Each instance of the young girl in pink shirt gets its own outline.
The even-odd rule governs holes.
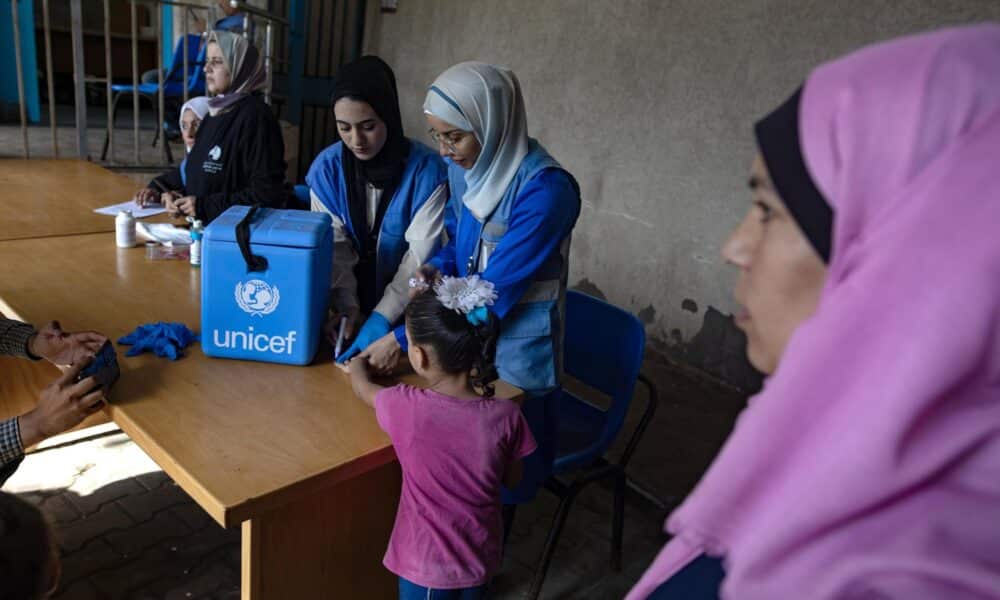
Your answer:
[[[474,600],[484,596],[487,583],[500,567],[502,542],[501,485],[512,487],[520,480],[520,459],[534,451],[536,444],[519,407],[508,399],[494,399],[492,383],[497,377],[494,361],[498,322],[487,308],[495,296],[492,284],[474,276],[467,278],[445,278],[431,289],[417,294],[405,310],[408,356],[413,368],[428,384],[422,389],[402,384],[387,388],[372,382],[367,359],[362,355],[348,363],[354,392],[375,410],[378,423],[391,439],[403,471],[403,485],[396,520],[384,561],[385,566],[400,577],[400,599]]]

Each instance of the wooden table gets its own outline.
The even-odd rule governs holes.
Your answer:
[[[2,159],[0,163],[0,203],[3,209],[3,217],[0,221],[0,240],[21,239],[115,231],[114,217],[94,213],[93,209],[130,200],[140,186],[128,178],[111,172],[95,164],[82,160]]]
[[[387,436],[378,428],[373,411],[353,396],[347,376],[324,359],[306,367],[207,358],[196,344],[187,349],[188,356],[175,362],[149,355],[120,359],[122,376],[112,393],[111,418],[222,526],[242,525],[242,598],[396,598],[396,579],[380,565],[394,518],[400,487],[400,472]],[[71,328],[95,328],[115,339],[140,324],[156,321],[180,321],[197,330],[199,326],[200,270],[182,261],[147,261],[141,248],[115,249],[112,233],[41,239],[0,241],[0,312],[28,321],[72,313]],[[25,361],[0,360],[1,379]],[[497,396],[517,397],[519,390],[500,384]]]
[[[94,213],[92,209],[128,200],[139,187],[133,180],[111,172],[93,163],[75,159],[47,160],[0,159],[0,206],[5,211],[0,223],[0,240],[23,239],[93,233],[113,232],[115,228],[114,217]],[[49,363],[42,361],[18,366],[15,378],[0,381],[0,419],[22,414],[34,406],[38,391],[55,379],[60,372]],[[97,413],[87,418],[76,430],[109,421],[105,413]],[[34,325],[41,327],[46,320],[67,317],[65,306],[59,312],[41,317]],[[73,329],[92,329],[87,323],[65,323],[64,327]],[[143,220],[161,222],[171,220],[163,215]]]

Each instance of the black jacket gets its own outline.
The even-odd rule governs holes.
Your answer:
[[[239,101],[222,114],[207,117],[201,122],[194,145],[185,163],[186,186],[181,186],[179,169],[173,169],[157,178],[167,189],[178,189],[185,195],[195,195],[197,217],[207,224],[232,205],[261,205],[274,208],[285,208],[292,192],[285,182],[284,148],[280,127],[269,106],[264,103],[260,95],[253,95]]]

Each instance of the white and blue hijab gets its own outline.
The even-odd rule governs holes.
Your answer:
[[[459,129],[473,133],[482,148],[475,165],[465,173],[466,189],[462,202],[479,221],[487,220],[504,196],[529,150],[525,108],[519,82],[515,74],[509,69],[481,62],[469,61],[452,66],[435,79],[428,92],[423,106],[424,112],[440,119]]]

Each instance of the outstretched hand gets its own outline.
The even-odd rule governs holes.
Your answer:
[[[45,359],[57,365],[74,365],[86,357],[95,355],[107,339],[104,335],[94,331],[88,331],[73,333],[63,331],[58,321],[50,321],[29,340],[28,349],[31,354]]]
[[[374,371],[380,374],[388,374],[394,371],[398,365],[402,354],[402,349],[393,332],[390,332],[371,344],[362,352],[357,357],[357,359],[366,361]]]

